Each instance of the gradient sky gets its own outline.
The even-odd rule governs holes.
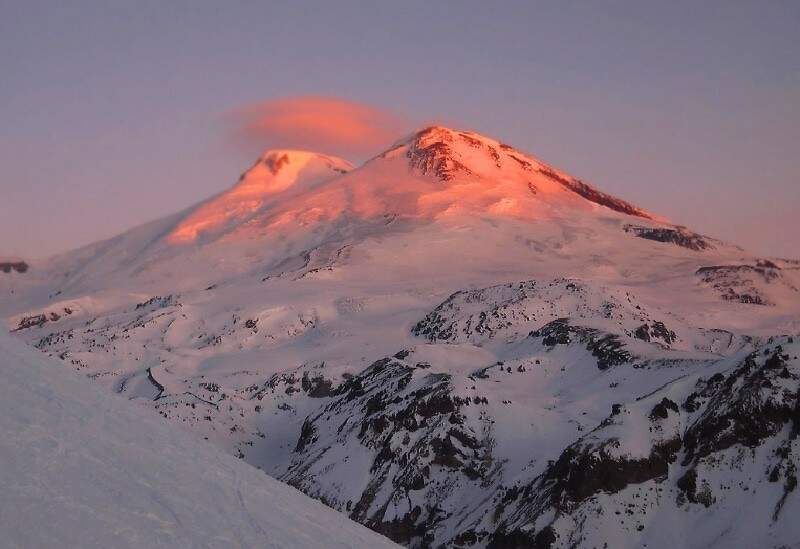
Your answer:
[[[416,123],[434,120],[496,137],[623,198],[712,236],[727,239],[765,255],[800,256],[800,2],[612,2],[256,2],[48,2],[0,0],[0,255],[42,256],[81,245],[183,208],[231,185],[254,158],[253,151],[234,143],[225,113],[266,101],[309,94],[336,97],[393,111]]]

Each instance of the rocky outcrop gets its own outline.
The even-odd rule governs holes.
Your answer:
[[[652,214],[628,202],[605,193],[588,184],[576,178],[564,176],[552,169],[543,166],[539,171],[547,177],[587,200],[621,213],[647,219],[653,219]]]
[[[467,342],[478,343],[494,339],[511,340],[524,338],[533,330],[542,329],[545,324],[562,319],[573,319],[573,324],[605,325],[610,318],[618,319],[612,324],[621,329],[622,334],[669,347],[678,340],[678,336],[661,321],[652,319],[644,306],[631,294],[624,292],[612,292],[606,288],[579,281],[561,278],[550,281],[527,281],[472,290],[463,290],[453,294],[412,327],[412,333],[431,342]],[[555,324],[549,329],[557,330]]]
[[[291,465],[281,479],[349,514],[352,518],[401,543],[415,547],[427,546],[427,534],[445,515],[438,502],[444,502],[466,486],[483,484],[493,475],[491,445],[469,425],[465,415],[472,401],[453,394],[451,375],[426,372],[430,365],[405,362],[408,353],[398,353],[398,357],[388,357],[375,362],[364,371],[348,379],[334,391],[332,400],[304,422]],[[365,460],[370,464],[365,484],[349,487],[353,498],[330,493],[331,472],[348,466],[339,460],[336,448],[347,448],[350,459]]]
[[[137,311],[145,309],[150,310],[156,310],[179,305],[178,298],[180,296],[170,295],[165,296],[155,296],[143,302],[138,303],[135,308]]]
[[[571,325],[568,318],[554,320],[540,329],[530,333],[530,338],[541,338],[542,343],[546,346],[552,348],[558,345],[570,345],[574,340],[584,345],[597,360],[597,367],[602,370],[634,360],[634,356],[626,350],[625,345],[618,335],[605,333],[595,329]]]
[[[702,406],[703,412],[684,435],[686,449],[685,464],[690,464],[735,445],[756,447],[764,440],[781,432],[786,424],[790,424],[794,430],[800,429],[800,385],[798,373],[788,367],[789,355],[785,354],[782,347],[778,345],[750,355],[727,377],[714,377],[703,383],[687,397],[684,409],[697,409]]]
[[[760,261],[753,265],[746,264],[707,266],[699,268],[696,273],[703,283],[713,288],[723,300],[732,301],[748,304],[770,306],[776,304],[770,295],[773,291],[788,291],[792,293],[798,293],[798,289],[784,277],[781,267],[770,261]]]
[[[409,160],[410,167],[417,170],[424,175],[430,174],[443,181],[449,181],[458,176],[469,175],[473,173],[467,166],[455,158],[452,148],[452,143],[455,138],[453,132],[437,127],[429,127],[418,132],[410,142],[406,155]]]
[[[648,342],[662,341],[664,345],[668,347],[674,343],[677,339],[675,332],[666,327],[664,323],[659,321],[655,321],[649,324],[643,324],[636,329],[633,334],[635,338]]]
[[[499,547],[509,540],[508,547],[533,546],[538,532],[547,532],[552,546],[569,547],[585,539],[595,522],[612,528],[608,512],[620,513],[620,508],[642,530],[652,504],[660,507],[695,505],[713,509],[724,499],[727,503],[718,513],[730,512],[731,506],[746,505],[751,489],[773,494],[771,521],[777,520],[784,505],[796,489],[798,459],[795,446],[800,427],[800,365],[792,337],[775,338],[758,350],[734,361],[733,366],[706,378],[699,376],[615,409],[596,429],[565,449],[542,475],[528,484],[507,489],[503,498],[497,498],[497,515],[504,517],[489,538]],[[690,390],[680,406],[674,396]],[[646,431],[636,427],[643,421],[650,426]],[[674,499],[664,499],[663,494],[674,493]],[[784,349],[787,344],[793,345],[791,353]],[[672,397],[660,396],[667,391]]]
[[[658,242],[673,244],[681,247],[696,251],[701,251],[709,249],[714,249],[714,246],[709,238],[691,231],[684,227],[676,226],[674,228],[660,227],[647,227],[628,224],[624,226],[624,231],[633,234],[637,237]]]
[[[57,309],[34,314],[25,315],[19,318],[16,328],[12,330],[13,332],[30,329],[31,328],[39,328],[50,322],[57,322],[63,317],[68,316],[73,314],[73,310],[69,307],[62,307]]]
[[[20,273],[25,273],[29,270],[29,266],[26,262],[22,261],[0,261],[0,272],[7,273],[15,272]]]

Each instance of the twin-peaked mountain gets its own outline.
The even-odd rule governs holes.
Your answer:
[[[755,256],[735,246],[699,234],[598,189],[509,146],[477,134],[436,127],[421,130],[358,167],[326,155],[294,151],[267,151],[230,189],[192,208],[32,267],[25,276],[0,277],[5,297],[0,311],[15,334],[111,391],[157,410],[161,415],[408,547],[708,547],[791,546],[800,536],[790,517],[796,512],[800,381],[800,261]]]
[[[215,273],[239,272],[268,265],[326,244],[421,229],[435,222],[441,225],[470,224],[477,219],[557,225],[566,220],[584,223],[605,219],[628,219],[645,229],[667,227],[667,236],[682,230],[663,224],[663,219],[625,201],[608,195],[503,143],[472,133],[434,127],[422,130],[356,168],[343,159],[304,151],[275,150],[264,153],[233,187],[185,211],[59,258],[48,269],[63,272],[64,289],[88,282],[93,288],[116,275],[135,278],[145,284],[155,283],[169,271],[172,284],[213,278]],[[180,269],[191,265],[188,273]]]
[[[364,222],[389,217],[406,219],[433,220],[448,216],[487,214],[527,220],[542,219],[572,210],[587,211],[602,206],[618,212],[652,220],[655,216],[631,204],[596,190],[590,186],[504,144],[476,134],[433,127],[418,132],[357,169],[342,159],[301,151],[271,151],[262,156],[231,189],[193,208],[165,238],[172,243],[208,242],[262,237],[274,233],[289,232],[297,225],[332,224],[347,218]]]

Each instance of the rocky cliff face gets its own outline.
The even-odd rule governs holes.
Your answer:
[[[501,505],[507,520],[491,537],[496,546],[522,546],[526,543],[557,547],[597,543],[602,539],[617,539],[629,547],[654,537],[650,527],[665,533],[670,524],[658,524],[678,512],[697,517],[716,516],[697,524],[697,530],[687,535],[687,545],[700,547],[714,538],[714,529],[727,522],[727,532],[733,545],[755,543],[774,548],[798,535],[794,526],[779,522],[785,505],[796,488],[797,445],[800,405],[798,348],[792,337],[775,338],[743,357],[720,362],[710,377],[694,374],[678,380],[641,399],[617,407],[593,431],[566,448],[539,478],[510,492]],[[750,509],[748,524],[737,524],[735,517],[745,509]]]

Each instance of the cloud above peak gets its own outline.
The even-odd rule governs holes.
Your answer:
[[[283,148],[304,149],[352,158],[363,158],[380,152],[410,128],[410,124],[400,116],[385,110],[335,97],[319,96],[296,96],[266,101],[241,107],[231,112],[228,118],[232,127],[234,142],[247,148],[250,153],[252,149]]]

